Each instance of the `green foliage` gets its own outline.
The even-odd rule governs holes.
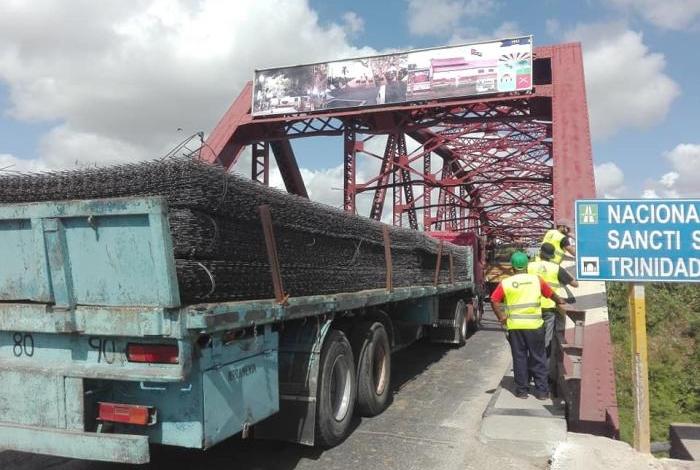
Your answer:
[[[688,284],[672,284],[652,283],[646,285],[646,301],[649,367],[650,404],[652,441],[663,441],[668,439],[668,425],[672,422],[700,422],[700,349],[698,343],[700,339],[700,286]],[[631,363],[631,344],[627,303],[627,287],[625,283],[607,283],[610,326],[615,352],[615,363],[617,383],[617,393],[621,424],[621,438],[631,443],[633,431],[633,409]]]

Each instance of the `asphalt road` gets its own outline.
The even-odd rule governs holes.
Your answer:
[[[381,416],[356,420],[354,431],[344,443],[327,451],[281,442],[229,440],[206,452],[166,448],[153,448],[151,464],[140,468],[197,469],[215,470],[232,469],[353,469],[463,469],[544,468],[547,462],[523,462],[499,449],[482,444],[477,437],[481,417],[509,362],[509,350],[502,331],[495,321],[487,317],[484,321],[484,328],[469,338],[466,345],[460,348],[432,344],[423,340],[394,355],[392,376],[393,402]],[[58,470],[109,470],[129,468],[123,465],[72,460],[6,451],[0,454],[0,470],[36,470],[50,468]]]

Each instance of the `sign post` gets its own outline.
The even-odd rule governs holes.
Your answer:
[[[643,282],[700,282],[700,200],[646,200],[580,200],[576,202],[576,247],[577,259],[576,268],[578,279],[628,282],[628,299],[632,348],[632,368],[634,403],[634,447],[641,452],[650,453],[650,424],[645,290]]]
[[[644,283],[629,283],[628,288],[628,296],[630,320],[630,330],[632,341],[632,372],[634,400],[634,427],[633,444],[636,450],[646,453],[650,453],[650,417],[648,371],[646,324],[645,293]]]

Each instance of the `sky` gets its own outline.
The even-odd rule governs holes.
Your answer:
[[[535,46],[574,41],[582,42],[598,195],[602,197],[700,197],[700,59],[700,0],[584,0],[580,1],[432,0],[333,1],[323,0],[100,0],[3,0],[0,4],[0,171],[27,171],[135,161],[159,157],[191,133],[211,131],[256,68],[339,59],[382,52],[462,43],[533,34]],[[342,143],[333,138],[301,139],[293,144],[312,198],[337,206],[342,198]],[[282,179],[275,173],[271,182],[279,186]]]

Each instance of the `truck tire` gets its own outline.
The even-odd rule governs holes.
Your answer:
[[[467,315],[467,307],[465,302],[461,299],[456,303],[455,310],[454,322],[456,330],[456,334],[457,344],[461,346],[465,345],[468,332]]]
[[[468,313],[467,317],[470,319],[468,323],[468,327],[467,329],[469,334],[473,334],[477,332],[481,325],[480,313],[478,309],[478,303],[474,300],[467,305],[467,309]]]
[[[388,334],[383,324],[379,322],[362,322],[355,330],[352,343],[357,365],[357,412],[362,416],[376,416],[385,410],[389,403],[391,372],[391,351]]]
[[[323,447],[332,447],[343,441],[349,432],[356,396],[356,385],[355,368],[351,346],[343,333],[337,330],[331,330],[326,338],[321,352],[320,363],[320,372],[317,397],[316,432],[316,443]]]

